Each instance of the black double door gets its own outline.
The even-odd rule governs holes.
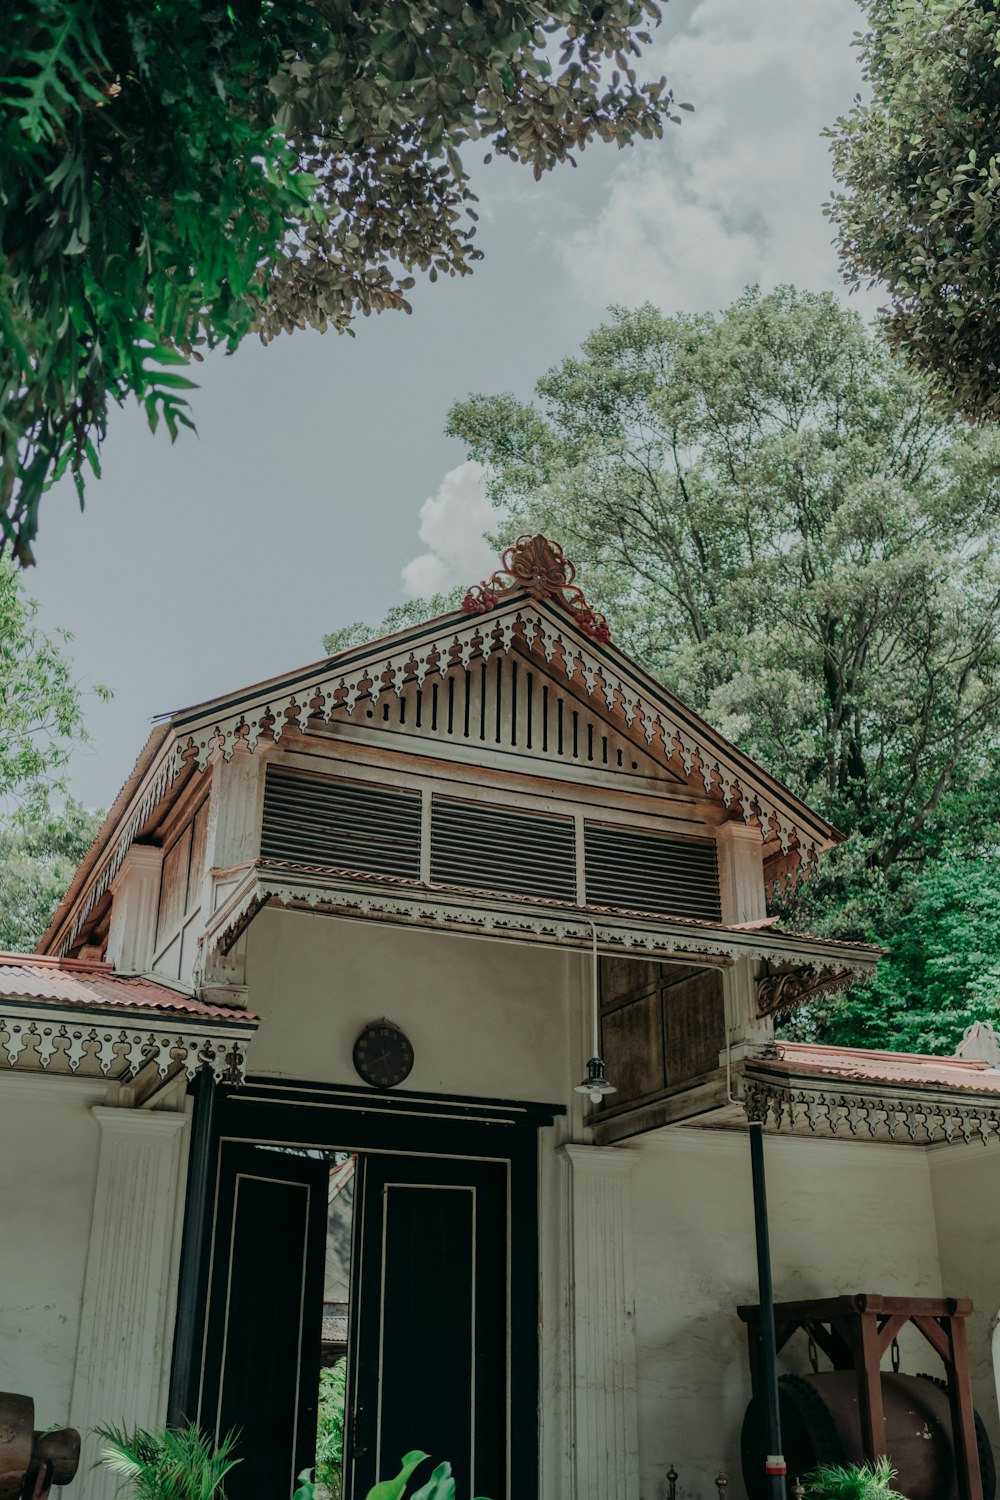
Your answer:
[[[373,1484],[397,1474],[403,1454],[418,1448],[453,1465],[459,1496],[508,1496],[510,1330],[509,1161],[379,1152],[359,1155],[356,1177],[344,1498],[362,1500]],[[200,1406],[202,1424],[219,1433],[237,1430],[242,1461],[226,1481],[228,1500],[288,1500],[300,1472],[314,1464],[329,1165],[326,1157],[225,1140],[220,1145]]]
[[[417,1448],[451,1462],[459,1496],[506,1496],[508,1343],[507,1164],[414,1157],[373,1156],[362,1159],[356,1187],[354,1265],[345,1490],[351,1500],[361,1500],[373,1484],[398,1473],[403,1455]]]

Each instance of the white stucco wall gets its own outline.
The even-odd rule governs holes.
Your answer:
[[[70,1405],[101,1136],[89,1106],[105,1102],[106,1086],[72,1079],[35,1078],[8,1073],[0,1078],[0,1243],[0,1389],[25,1393],[34,1397],[36,1424],[42,1427],[71,1420]]]
[[[664,1500],[664,1475],[672,1462],[680,1475],[679,1495],[704,1500],[720,1467],[730,1476],[730,1495],[743,1494],[739,1453],[740,1427],[749,1395],[746,1332],[735,1311],[738,1303],[758,1301],[748,1140],[745,1134],[684,1130],[627,1143],[641,1154],[632,1175],[635,1238],[641,1500]],[[859,1291],[938,1297],[942,1292],[927,1154],[920,1149],[769,1136],[766,1141],[766,1167],[775,1291],[778,1301]],[[902,1370],[939,1372],[939,1363],[917,1334],[901,1340]],[[781,1356],[784,1369],[808,1370],[804,1340],[796,1353]]]
[[[248,1057],[252,1074],[359,1085],[351,1055],[362,1027],[384,1016],[403,1028],[414,1046],[415,1062],[403,1090],[565,1104],[569,1112],[539,1132],[539,1215],[540,1439],[542,1490],[545,1500],[570,1500],[567,1175],[556,1149],[566,1138],[581,1138],[583,1102],[573,1091],[590,1053],[590,957],[543,947],[339,919],[306,912],[264,910],[249,928],[246,967],[249,1006],[262,1020]]]
[[[995,1450],[1000,1451],[1000,1416],[997,1399],[997,1370],[994,1360],[995,1331],[1000,1319],[1000,1149],[995,1145],[963,1145],[935,1149],[928,1153],[943,1282],[946,1295],[971,1296],[975,1309],[967,1325],[975,1404],[990,1433]]]
[[[364,1026],[385,1016],[403,1029],[414,1046],[415,1064],[403,1089],[555,1103],[566,1099],[571,1055],[569,1016],[571,974],[579,992],[580,957],[554,949],[322,916],[307,912],[264,910],[249,929],[247,957],[248,1004],[263,1020],[248,1057],[250,1072],[327,1082],[359,1084],[352,1062],[353,1045]],[[582,1070],[583,1058],[572,1056],[575,1069]]]

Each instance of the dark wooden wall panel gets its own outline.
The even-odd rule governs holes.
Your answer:
[[[607,1072],[618,1092],[608,1101],[613,1108],[661,1094],[717,1070],[724,1041],[724,1016],[721,973],[715,970],[614,957],[601,958],[602,1046]]]
[[[667,1083],[676,1084],[714,1070],[725,1042],[722,993],[722,975],[716,971],[701,971],[697,975],[665,988],[663,993],[666,1033]]]
[[[662,1089],[666,1083],[662,1044],[662,1003],[659,989],[655,988],[645,996],[621,1006],[605,1017],[603,1025],[604,1056],[609,1077],[613,1080],[622,1099],[639,1097]]]

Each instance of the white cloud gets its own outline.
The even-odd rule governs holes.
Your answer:
[[[493,570],[495,553],[483,536],[484,531],[497,526],[497,513],[486,497],[485,470],[475,461],[467,461],[446,473],[436,493],[424,500],[419,513],[419,535],[427,550],[410,560],[402,569],[403,590],[407,597],[418,597],[446,591],[458,584],[471,584]]]
[[[653,63],[666,72],[678,100],[694,102],[695,113],[682,113],[682,126],[667,126],[665,141],[624,153],[603,206],[593,222],[564,241],[560,251],[578,294],[597,315],[612,301],[633,305],[648,299],[667,310],[716,311],[754,281],[766,289],[787,280],[809,289],[844,289],[831,241],[832,228],[821,212],[833,186],[827,144],[820,131],[848,109],[861,84],[857,54],[850,41],[860,22],[856,0],[699,0],[686,27],[671,34],[669,5]],[[877,304],[873,298],[851,300],[868,316]]]

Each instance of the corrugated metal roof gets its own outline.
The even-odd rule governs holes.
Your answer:
[[[151,1010],[217,1020],[256,1021],[256,1017],[242,1009],[213,1005],[200,1000],[194,993],[160,983],[147,977],[116,975],[109,964],[46,956],[0,953],[0,999],[36,1000],[55,1005],[68,1005],[108,1011],[131,1010]]]
[[[983,1060],[875,1050],[840,1048],[782,1041],[777,1044],[775,1056],[760,1060],[767,1069],[833,1080],[876,1083],[900,1086],[954,1089],[1000,1095],[1000,1070]]]

